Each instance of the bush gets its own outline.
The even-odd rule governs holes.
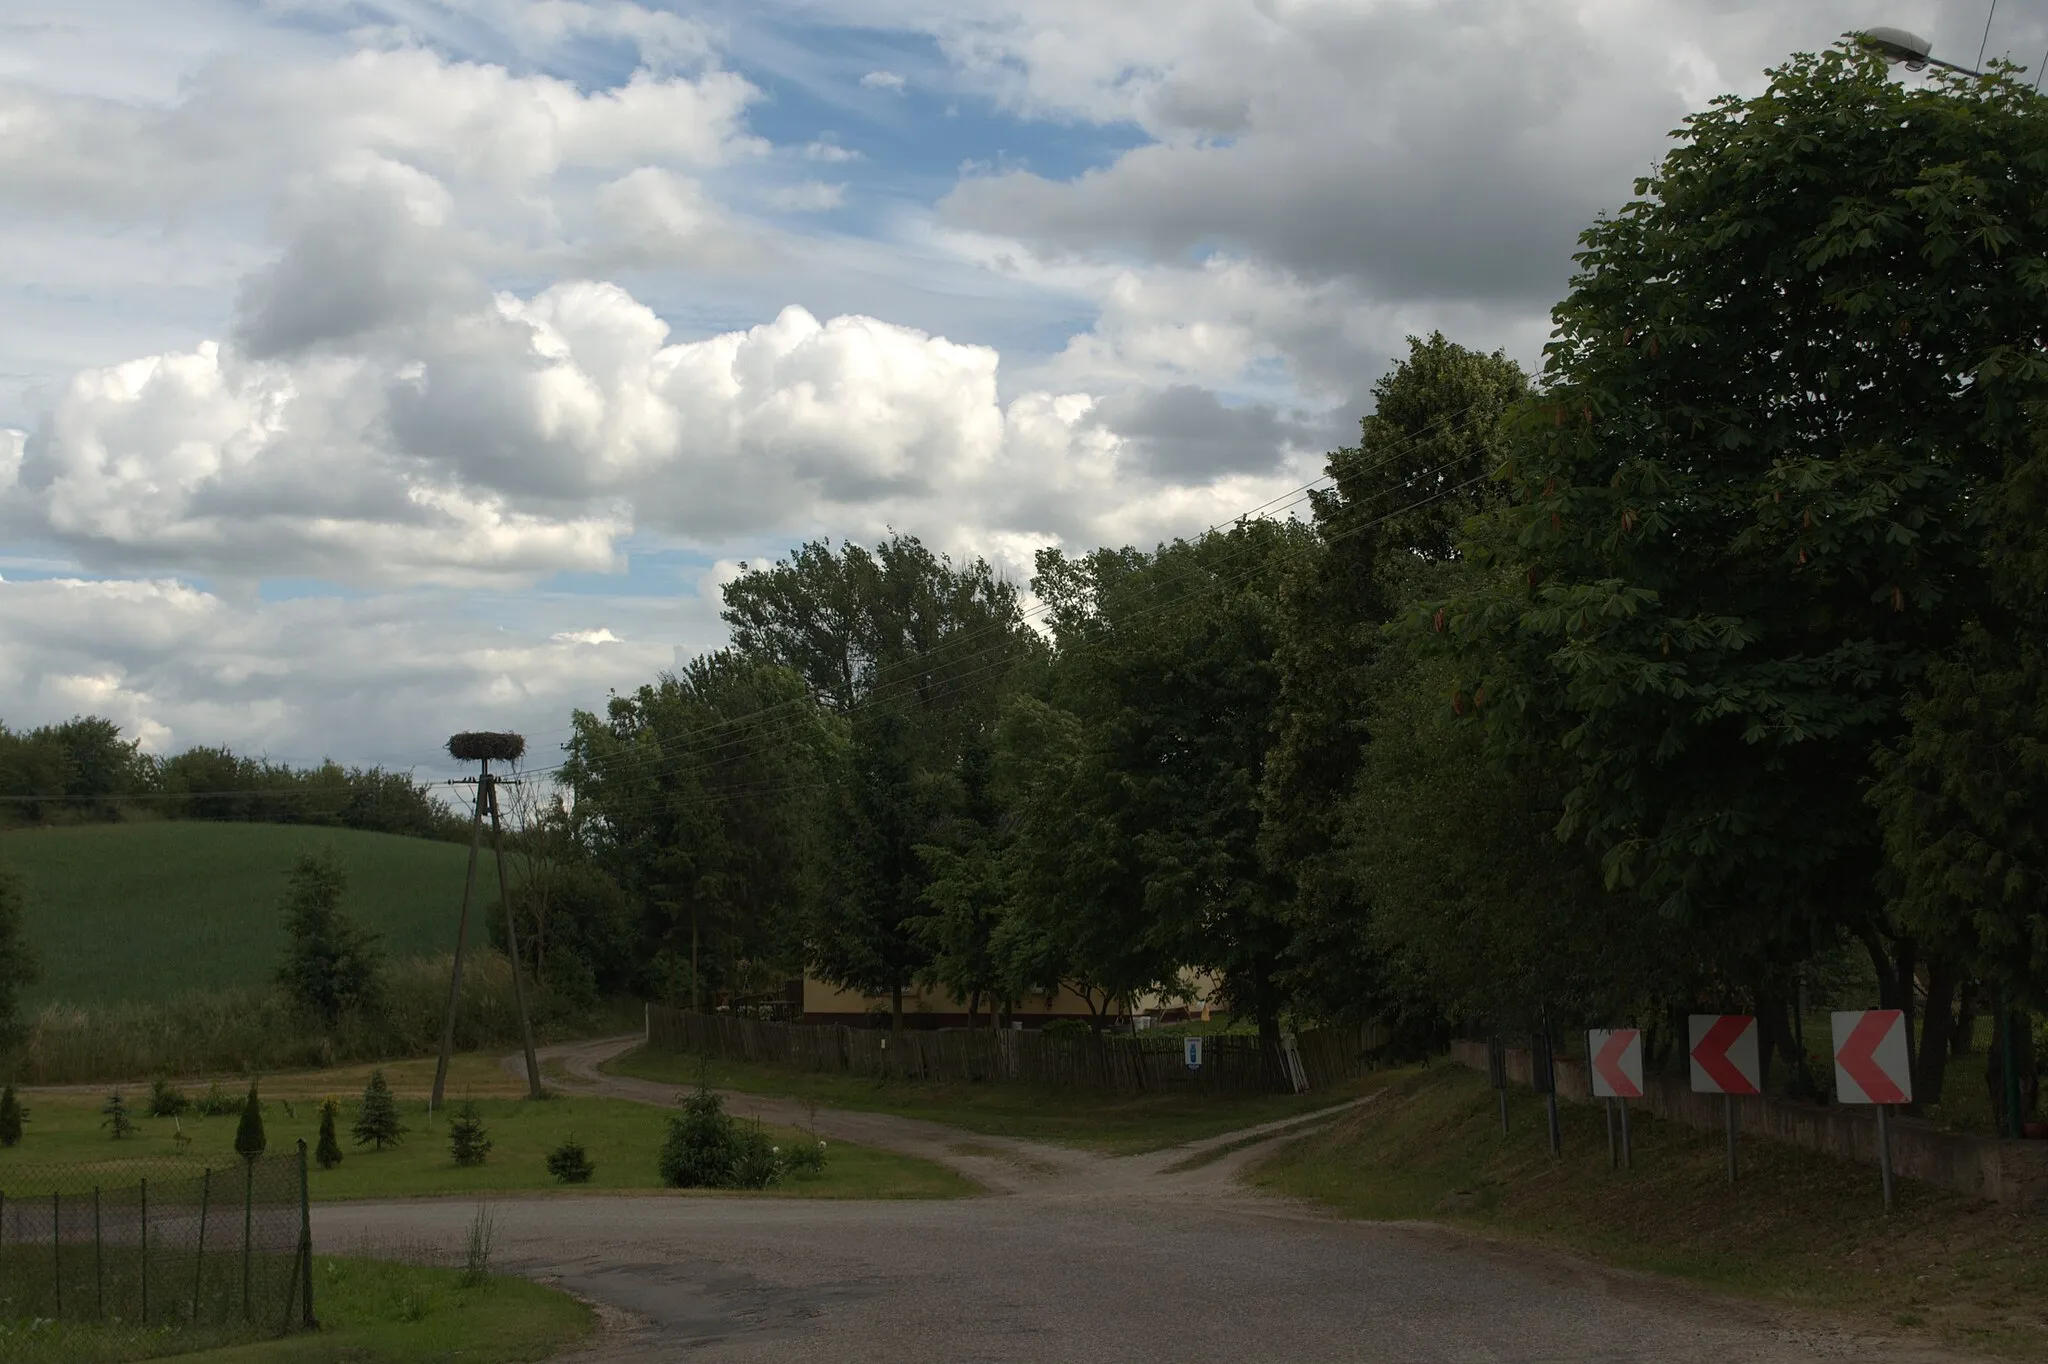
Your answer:
[[[23,1136],[23,1125],[27,1118],[26,1110],[20,1105],[14,1087],[11,1083],[0,1089],[0,1147],[12,1148],[18,1145]]]
[[[594,1166],[583,1146],[572,1136],[547,1155],[546,1169],[558,1182],[569,1184],[588,1183],[594,1175]]]
[[[682,1112],[672,1119],[657,1165],[665,1186],[677,1188],[716,1188],[731,1187],[736,1141],[735,1123],[723,1110],[723,1100],[701,1084],[698,1090],[684,1101]]]
[[[101,1127],[110,1128],[113,1139],[120,1140],[132,1134],[135,1128],[121,1092],[117,1089],[111,1092],[101,1110],[104,1116]]]
[[[379,1152],[387,1146],[400,1144],[403,1135],[408,1129],[399,1120],[395,1099],[382,1072],[374,1070],[364,1092],[357,1120],[352,1128],[356,1145],[373,1145]]]
[[[191,1108],[191,1102],[181,1089],[166,1078],[160,1077],[153,1081],[146,1109],[147,1115],[154,1118],[179,1117]]]
[[[758,1122],[743,1127],[724,1112],[722,1099],[703,1085],[684,1101],[683,1112],[671,1120],[658,1165],[663,1181],[670,1187],[763,1189],[777,1183],[786,1169],[784,1158]]]
[[[338,1142],[336,1128],[340,1110],[339,1101],[330,1096],[322,1102],[315,1158],[322,1170],[331,1170],[343,1162],[343,1154]]]
[[[193,1104],[193,1109],[198,1115],[206,1117],[231,1116],[240,1115],[242,1102],[223,1091],[220,1084],[216,1081],[211,1083],[206,1093]]]
[[[474,1167],[484,1164],[493,1145],[487,1134],[479,1112],[473,1101],[465,1101],[450,1124],[449,1141],[451,1156],[458,1167]]]
[[[805,1139],[796,1141],[780,1153],[780,1163],[784,1174],[800,1178],[814,1177],[823,1173],[827,1164],[826,1143],[813,1135]]]
[[[262,1116],[262,1106],[258,1096],[257,1085],[252,1081],[240,1116],[234,1141],[235,1150],[247,1161],[252,1162],[264,1152],[267,1142]]]

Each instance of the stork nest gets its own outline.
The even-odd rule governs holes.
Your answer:
[[[448,740],[447,749],[451,756],[460,761],[517,761],[525,752],[525,740],[521,734],[507,732],[467,732],[454,735]]]

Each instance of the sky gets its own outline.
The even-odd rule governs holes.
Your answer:
[[[155,753],[214,743],[299,764],[330,758],[442,775],[449,732],[517,728],[539,762],[558,752],[571,716],[723,642],[721,584],[805,540],[911,533],[957,558],[980,555],[1021,584],[1040,546],[1149,545],[1229,520],[1316,479],[1410,335],[1433,331],[1537,365],[1580,229],[1625,201],[1690,110],[1764,87],[1765,67],[1871,23],[1913,28],[1951,60],[2042,61],[2048,0],[1800,0],[704,0],[10,0],[0,13],[0,721],[15,728],[100,713]]]

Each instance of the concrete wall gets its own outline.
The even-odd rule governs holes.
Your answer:
[[[1917,1119],[1895,1115],[1890,1127],[1894,1170],[1900,1175],[1985,1200],[2025,1208],[2048,1208],[2048,1142],[2003,1140],[1945,1131]],[[1735,1098],[1738,1131],[1859,1162],[1877,1164],[1875,1111],[1864,1105],[1825,1106],[1760,1096]],[[1687,1080],[1648,1074],[1643,1099],[1630,1102],[1632,1108],[1694,1129],[1719,1132],[1724,1124],[1722,1096],[1692,1093]],[[1591,1102],[1590,1087],[1585,1063],[1561,1057],[1555,1061],[1559,1099]],[[1509,1082],[1526,1087],[1532,1084],[1531,1056],[1527,1048],[1507,1048],[1506,1067]],[[1487,1048],[1484,1042],[1454,1041],[1452,1060],[1483,1073],[1487,1070]]]

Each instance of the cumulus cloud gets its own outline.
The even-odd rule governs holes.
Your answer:
[[[304,764],[328,756],[435,772],[445,760],[438,747],[450,731],[479,727],[516,729],[529,737],[530,762],[547,763],[566,734],[569,708],[597,704],[606,688],[635,686],[669,664],[676,649],[707,648],[720,634],[709,603],[610,601],[604,610],[640,617],[625,639],[594,631],[556,628],[560,615],[589,612],[590,602],[523,604],[524,628],[513,630],[480,618],[474,601],[445,594],[407,593],[353,600],[325,597],[245,604],[171,580],[52,580],[0,583],[0,627],[11,643],[0,655],[0,692],[9,697],[8,722],[35,723],[89,711],[112,718],[153,752],[175,751],[197,744],[222,744]]]
[[[903,92],[906,87],[906,79],[901,73],[885,70],[874,70],[862,76],[860,84],[863,88],[881,90],[897,93]]]
[[[791,212],[823,212],[840,206],[844,203],[846,186],[842,183],[833,184],[816,181],[806,181],[796,184],[777,187],[768,191],[766,197],[771,206]]]

